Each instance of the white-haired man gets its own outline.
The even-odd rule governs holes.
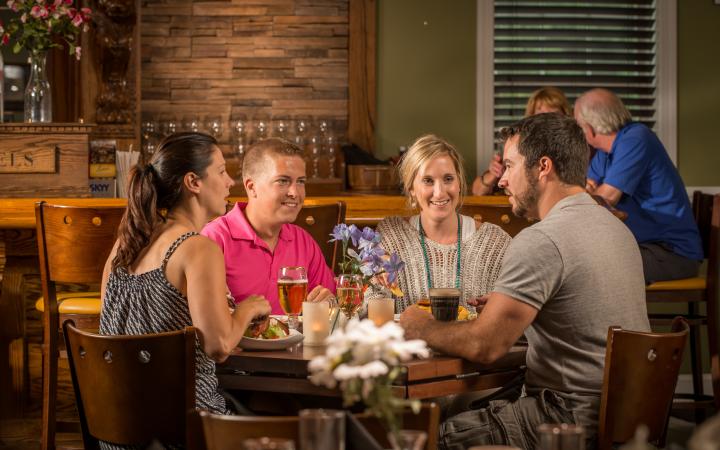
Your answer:
[[[588,172],[587,191],[602,197],[609,203],[629,215],[625,223],[633,233],[640,246],[646,283],[697,276],[700,261],[704,258],[700,238],[683,181],[657,136],[643,124],[632,122],[630,113],[616,95],[606,89],[593,89],[583,94],[576,100],[574,114],[585,135],[587,142],[598,150],[592,158]]]

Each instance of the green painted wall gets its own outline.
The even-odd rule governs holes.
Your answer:
[[[383,0],[378,3],[378,117],[376,137],[379,157],[384,158],[396,154],[398,145],[406,145],[421,133],[434,132],[452,141],[464,156],[469,175],[475,176],[475,98],[476,5],[474,0],[454,0],[452,8],[433,0]],[[678,167],[687,186],[720,186],[720,139],[717,132],[720,115],[720,7],[709,0],[678,0]]]
[[[476,0],[454,0],[451,8],[447,3],[434,0],[378,0],[378,41],[377,106],[378,112],[376,132],[377,156],[383,159],[396,154],[400,145],[408,145],[421,134],[432,132],[452,142],[464,156],[468,174],[475,174],[475,98]]]
[[[720,138],[718,133],[720,117],[720,5],[715,5],[711,0],[683,0],[678,2],[678,166],[682,177],[687,186],[720,186]]]

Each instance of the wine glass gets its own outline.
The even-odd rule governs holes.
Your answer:
[[[208,116],[206,122],[206,126],[208,133],[216,139],[219,140],[223,133],[223,127],[222,118],[219,116]]]
[[[340,309],[345,315],[348,320],[349,320],[355,315],[362,305],[363,300],[362,289],[362,279],[360,275],[352,274],[342,274],[337,277],[336,292],[337,301]]]
[[[280,268],[277,281],[279,302],[282,309],[288,316],[288,326],[293,329],[297,329],[298,321],[298,316],[302,309],[302,305],[307,297],[307,288],[308,282],[305,268],[300,266],[289,266]]]

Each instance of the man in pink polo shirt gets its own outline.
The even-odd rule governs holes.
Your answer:
[[[319,246],[305,230],[293,224],[303,204],[305,193],[306,168],[302,150],[293,144],[282,139],[271,138],[259,142],[251,147],[244,158],[242,170],[244,186],[248,197],[248,203],[237,203],[231,211],[206,225],[201,233],[216,241],[224,253],[227,285],[236,302],[240,302],[250,295],[263,295],[270,303],[273,314],[284,314],[278,299],[277,280],[279,269],[286,266],[304,266],[307,272],[308,282],[308,301],[321,301],[333,296],[335,285],[333,272],[327,265]]]

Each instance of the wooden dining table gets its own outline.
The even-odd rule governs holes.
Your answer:
[[[404,374],[394,382],[393,393],[401,398],[424,399],[502,387],[524,371],[526,346],[514,346],[507,354],[491,364],[482,364],[468,361],[458,357],[434,353],[429,358],[412,360],[403,364]],[[217,366],[216,371],[222,388],[232,390],[331,397],[341,396],[339,389],[331,389],[314,385],[309,378],[308,362],[314,357],[325,354],[326,346],[306,346],[299,344],[288,349],[273,351],[248,351],[236,348],[225,362]]]

